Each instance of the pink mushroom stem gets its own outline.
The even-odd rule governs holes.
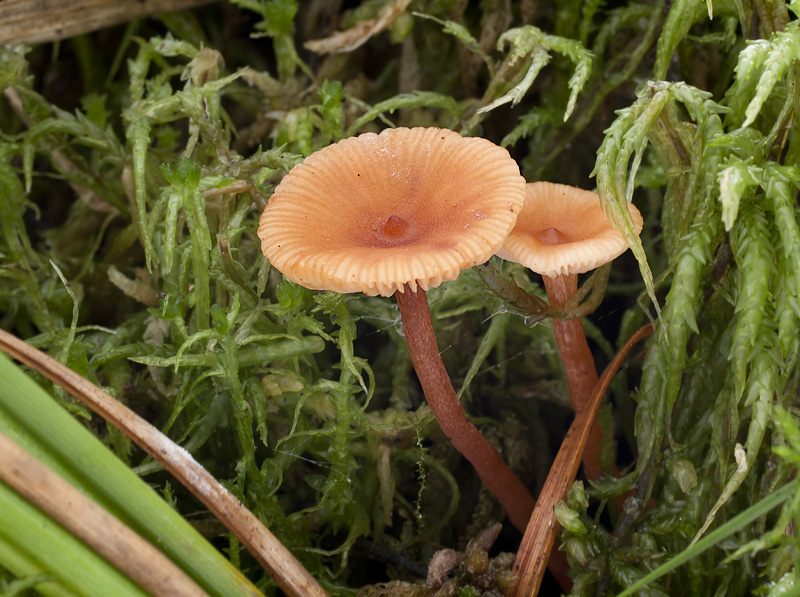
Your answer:
[[[594,359],[587,342],[581,318],[566,320],[553,319],[553,327],[556,340],[565,369],[572,402],[577,413],[588,399],[598,379]],[[577,292],[577,274],[568,274],[555,277],[544,276],[543,278],[550,305],[564,308],[569,299]]]
[[[434,332],[426,294],[420,287],[415,293],[406,283],[402,291],[395,294],[402,318],[406,339],[414,366],[428,402],[443,431],[458,451],[470,461],[483,482],[504,506],[513,525],[522,532],[524,532],[536,501],[527,489],[514,474],[489,442],[473,424],[468,421],[442,361]]]
[[[568,320],[553,319],[554,334],[561,356],[567,379],[571,401],[576,413],[581,411],[588,400],[598,380],[594,358],[589,348],[581,318]],[[577,291],[577,274],[567,274],[554,277],[543,276],[544,282],[550,305],[564,308],[567,302]],[[589,479],[598,478],[602,472],[602,467],[598,457],[598,451],[603,436],[602,428],[594,421],[587,443],[587,448],[583,454],[583,462]]]

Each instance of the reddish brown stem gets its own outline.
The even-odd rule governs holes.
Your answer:
[[[518,530],[524,532],[535,502],[531,494],[508,467],[494,448],[475,426],[468,421],[441,359],[433,328],[426,295],[422,288],[414,292],[406,285],[403,292],[397,292],[395,296],[402,316],[405,335],[414,366],[428,402],[443,431],[458,451],[470,461],[483,482],[499,500],[506,510],[510,520]]]
[[[566,320],[553,319],[553,326],[556,340],[566,372],[571,400],[577,413],[587,400],[598,378],[592,353],[589,349],[581,318]],[[577,274],[559,276],[554,278],[543,277],[550,305],[564,308],[569,299],[577,292]]]
[[[637,343],[651,334],[653,330],[652,325],[648,324],[637,331],[619,352],[608,366],[591,393],[584,407],[579,410],[563,441],[535,507],[516,558],[514,568],[520,578],[512,593],[513,597],[525,597],[537,594],[544,572],[554,544],[559,526],[554,513],[554,506],[561,500],[565,499],[570,486],[574,480],[579,466],[581,455],[588,443],[591,429],[611,380],[632,347]]]
[[[566,374],[572,404],[575,411],[579,412],[588,399],[598,379],[594,359],[587,342],[581,318],[568,320],[553,319],[554,333]],[[550,305],[563,308],[571,297],[577,292],[577,274],[569,274],[553,278],[545,276],[543,278]],[[597,479],[603,470],[598,457],[599,449],[603,435],[601,427],[595,422],[591,429],[588,441],[588,447],[583,456],[583,463],[589,479]]]

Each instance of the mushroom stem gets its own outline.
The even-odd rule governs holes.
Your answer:
[[[581,318],[566,320],[553,319],[553,327],[556,340],[566,372],[571,398],[574,407],[577,412],[588,399],[592,390],[598,379],[593,357],[587,342]],[[571,297],[577,292],[577,274],[568,274],[555,277],[543,277],[550,305],[563,308]]]
[[[473,424],[468,421],[442,361],[433,328],[426,293],[420,288],[414,293],[406,283],[401,292],[395,294],[402,318],[406,340],[414,366],[428,402],[443,431],[458,451],[470,461],[483,482],[504,506],[513,525],[523,533],[536,502],[527,489],[514,474],[489,442]]]
[[[572,406],[579,413],[589,398],[598,378],[593,356],[588,345],[581,318],[568,320],[553,319],[554,333],[566,374]],[[577,274],[567,274],[554,277],[543,276],[544,282],[550,305],[562,308],[577,291]],[[598,456],[599,447],[603,436],[601,427],[595,421],[589,436],[587,448],[584,452],[583,461],[588,477],[594,479],[600,476],[602,469]]]

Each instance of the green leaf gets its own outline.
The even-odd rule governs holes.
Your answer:
[[[730,231],[737,217],[740,203],[743,197],[760,183],[762,170],[752,165],[750,160],[746,161],[733,157],[726,162],[726,167],[719,173],[720,200],[722,207],[721,215],[726,231]]]
[[[148,270],[152,271],[156,258],[152,240],[146,229],[147,215],[146,203],[147,199],[146,171],[147,151],[150,141],[150,134],[151,126],[149,120],[144,117],[139,117],[132,121],[126,132],[131,148],[133,164],[133,178],[136,206],[135,218],[138,222],[142,244],[145,250],[145,257]]]
[[[756,92],[746,109],[746,118],[742,125],[744,127],[750,126],[758,115],[767,99],[772,93],[777,83],[781,80],[792,64],[800,60],[800,28],[796,20],[783,31],[776,32],[765,45],[754,46],[757,58],[747,62],[747,66],[740,68],[743,63],[744,57],[740,58],[737,74],[739,78],[746,78],[752,68],[759,67],[761,74],[755,87]]]
[[[656,51],[656,60],[654,68],[654,80],[666,80],[668,67],[677,46],[687,35],[691,27],[705,15],[703,0],[676,0],[671,6],[666,18]],[[709,17],[711,19],[711,9],[710,0],[707,0]]]
[[[77,594],[95,597],[111,595],[143,597],[148,594],[98,554],[4,484],[0,482],[0,563],[17,576],[40,575],[34,587],[46,595],[72,595]]]
[[[498,313],[492,317],[488,328],[482,338],[463,383],[458,393],[459,398],[463,395],[478,372],[495,345],[503,336],[510,320],[511,316],[509,313]]]

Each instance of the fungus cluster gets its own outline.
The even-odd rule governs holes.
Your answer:
[[[467,420],[439,355],[425,290],[457,277],[461,270],[486,262],[494,253],[521,263],[544,276],[551,303],[563,307],[577,288],[577,276],[625,251],[625,242],[603,215],[596,194],[547,183],[526,184],[509,152],[485,139],[464,137],[452,131],[436,128],[397,128],[346,139],[314,153],[282,179],[261,216],[258,232],[264,255],[285,277],[309,289],[396,297],[411,358],[430,407],[447,438],[472,464],[485,485],[499,498],[515,527],[524,531],[535,503],[531,495],[477,428]],[[579,320],[553,322],[576,409],[598,379]],[[584,242],[588,236],[599,237],[605,256],[591,256]],[[590,212],[600,212],[602,221],[590,219]]]

